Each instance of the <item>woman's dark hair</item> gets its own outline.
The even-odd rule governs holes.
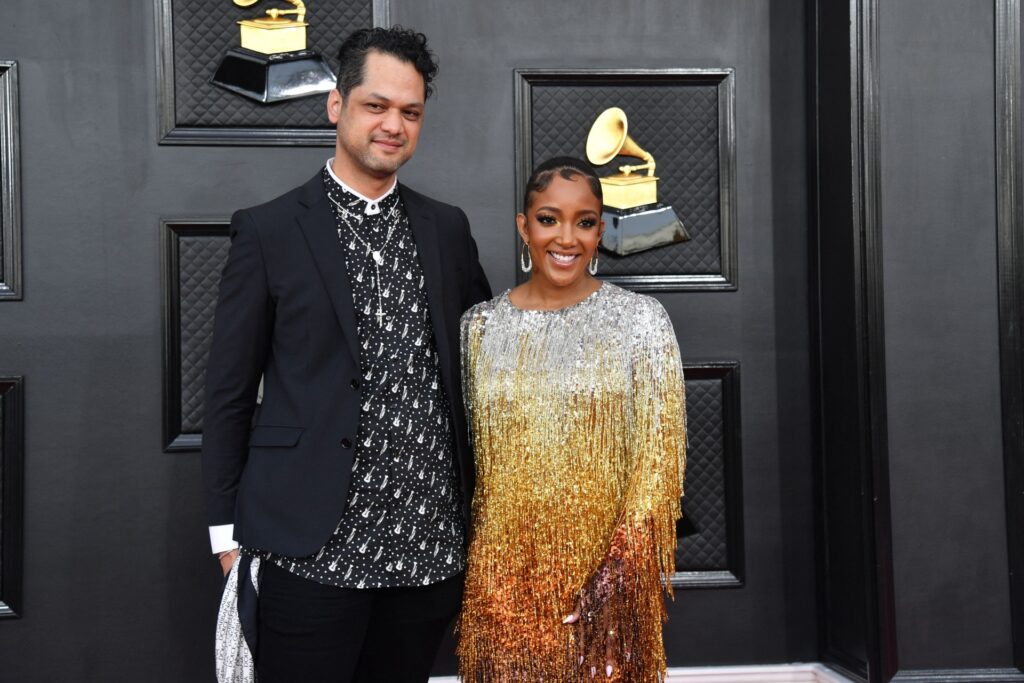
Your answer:
[[[591,190],[596,198],[603,203],[603,193],[600,180],[590,165],[578,158],[566,156],[561,156],[547,160],[536,167],[527,181],[523,198],[523,212],[527,210],[531,204],[534,195],[547,189],[556,174],[564,179],[571,180],[580,177],[587,181]]]
[[[339,68],[336,86],[343,98],[347,98],[352,89],[360,85],[364,80],[366,59],[369,52],[374,51],[389,55],[414,66],[423,78],[425,87],[425,96],[429,97],[433,91],[430,83],[436,77],[438,70],[436,59],[427,46],[427,39],[424,34],[398,26],[388,28],[378,27],[356,30],[340,46],[338,54]]]

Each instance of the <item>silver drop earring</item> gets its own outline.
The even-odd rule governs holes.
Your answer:
[[[521,268],[524,273],[529,273],[532,269],[532,257],[529,251],[528,243],[524,243],[521,255]]]
[[[592,258],[592,259],[588,265],[588,271],[592,276],[596,276],[598,269],[598,262],[599,258],[596,249]]]

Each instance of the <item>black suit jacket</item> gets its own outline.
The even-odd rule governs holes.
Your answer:
[[[332,534],[345,506],[360,413],[360,377],[355,310],[335,220],[319,173],[302,186],[261,206],[236,212],[231,221],[231,249],[222,275],[207,369],[202,458],[210,526],[234,523],[234,538],[244,546],[296,557],[316,553]],[[443,384],[451,405],[457,467],[464,501],[469,504],[474,480],[472,456],[468,444],[459,370],[459,319],[467,308],[492,296],[464,213],[460,209],[431,199],[399,184],[422,266]],[[260,376],[264,378],[263,402],[253,421]]]

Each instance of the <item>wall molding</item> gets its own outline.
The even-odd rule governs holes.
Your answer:
[[[665,683],[849,683],[850,679],[844,677],[822,664],[813,663],[805,664],[738,666],[718,667],[680,667],[668,669]],[[462,683],[457,676],[432,677],[429,683]]]
[[[22,376],[0,376],[0,618],[21,617],[23,565],[24,447],[24,384]]]
[[[163,419],[162,444],[165,452],[184,451],[197,451],[201,449],[202,435],[199,431],[185,429],[182,411],[183,381],[183,361],[182,296],[180,238],[185,237],[211,237],[227,239],[230,222],[226,219],[185,219],[166,219],[161,221],[163,299],[162,304],[163,341]],[[202,391],[201,385],[192,389]]]
[[[673,586],[687,589],[702,588],[717,589],[742,587],[745,582],[745,553],[743,529],[742,443],[740,363],[736,361],[707,361],[703,362],[684,363],[684,374],[687,380],[717,380],[721,387],[722,457],[725,505],[726,553],[726,566],[717,570],[677,571],[668,578]]]
[[[680,272],[665,274],[610,274],[603,272],[597,277],[634,291],[735,291],[738,287],[738,266],[736,176],[735,71],[731,66],[706,68],[514,68],[515,154],[515,202],[517,207],[532,169],[542,159],[534,159],[534,106],[535,88],[626,87],[641,85],[675,88],[698,85],[714,85],[717,91],[718,135],[717,139],[719,244],[718,249],[719,273]],[[526,280],[518,265],[522,242],[517,235],[515,245],[517,283]],[[652,252],[632,254],[629,259],[647,259]],[[580,145],[586,140],[587,128],[578,131]],[[629,107],[625,93],[620,104]]]
[[[985,683],[1024,682],[1024,673],[1012,668],[1010,669],[948,669],[926,670],[902,670],[891,680],[895,683]]]
[[[1024,545],[1019,541],[1024,535],[1024,329],[1024,187],[1024,155],[1021,148],[1021,23],[1020,0],[995,0],[996,139],[997,223],[997,243],[1001,395],[1008,562],[1009,566],[1014,666],[1024,672]],[[991,680],[1024,680],[1024,674],[1021,678]]]
[[[175,60],[174,49],[173,0],[154,0],[154,12],[158,98],[158,119],[159,145],[290,146],[310,146],[333,147],[336,137],[335,129],[325,122],[323,128],[239,126],[235,127],[201,126],[178,125],[175,101]],[[391,26],[390,0],[372,0],[373,26]],[[337,44],[332,49],[337,50]]]
[[[17,62],[0,60],[0,301],[22,300],[21,208],[18,72]]]
[[[851,9],[857,32],[857,60],[852,66],[855,70],[857,115],[854,157],[859,165],[859,237],[857,241],[862,300],[859,325],[866,334],[860,341],[863,369],[865,425],[868,430],[866,460],[871,470],[867,473],[872,498],[866,515],[871,525],[872,540],[867,569],[873,588],[873,601],[869,601],[872,660],[869,673],[877,672],[883,680],[889,680],[898,670],[898,658],[890,496],[887,409],[881,207],[881,164],[879,83],[880,79],[878,0],[851,0]]]
[[[884,291],[881,246],[878,0],[848,0],[847,4],[817,0],[810,5],[811,196],[812,312],[816,350],[816,383],[820,409],[818,478],[820,483],[819,572],[821,589],[819,618],[821,657],[859,680],[888,681],[898,669],[895,625],[885,373]],[[857,492],[847,488],[856,481]]]

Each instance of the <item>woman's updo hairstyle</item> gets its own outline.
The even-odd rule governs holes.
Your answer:
[[[526,183],[523,200],[523,213],[527,211],[533,200],[534,195],[547,189],[556,174],[564,179],[573,180],[577,177],[581,177],[588,182],[590,189],[599,202],[603,203],[603,193],[600,180],[590,165],[578,158],[566,156],[561,156],[547,160],[536,167]]]

